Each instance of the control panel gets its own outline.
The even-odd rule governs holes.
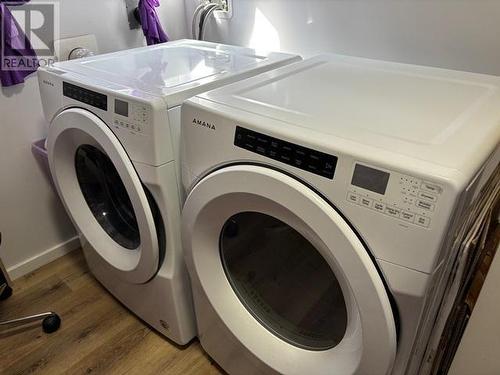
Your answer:
[[[236,129],[234,143],[236,146],[244,149],[270,158],[329,179],[333,179],[337,163],[337,157],[315,150],[279,139],[237,126]]]
[[[397,172],[384,170],[360,163],[355,163],[351,181],[346,199],[350,202],[359,206],[404,222],[416,225],[425,228],[429,228],[443,192],[443,187],[438,184],[420,179],[416,177],[402,174]]]
[[[67,82],[63,82],[63,95],[67,97],[103,110],[107,112],[108,104],[107,95],[102,94],[97,92],[71,84]]]
[[[63,82],[63,94],[64,96],[105,111],[109,111],[112,118],[112,124],[115,129],[120,129],[127,130],[135,134],[145,134],[151,117],[151,111],[149,105],[143,103],[135,102],[109,97],[107,95],[84,88],[67,82]]]
[[[140,134],[144,134],[147,130],[147,126],[150,119],[150,112],[149,108],[146,104],[138,103],[132,103],[118,99],[114,99],[114,109],[113,126]]]

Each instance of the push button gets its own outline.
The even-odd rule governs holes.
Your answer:
[[[313,163],[319,163],[321,159],[320,156],[319,156],[315,154],[310,154],[310,158]]]
[[[306,157],[306,152],[304,150],[300,149],[296,149],[295,152],[297,157],[304,158]]]
[[[430,218],[419,215],[416,215],[415,224],[426,228],[429,227],[430,223]]]
[[[268,139],[261,137],[257,137],[257,142],[262,145],[266,147],[269,142]]]
[[[418,200],[417,200],[415,204],[418,207],[426,210],[433,211],[434,211],[435,205],[426,201]]]
[[[385,211],[386,205],[384,203],[378,202],[374,202],[373,205],[373,209],[379,212],[384,213]]]
[[[315,154],[309,154],[309,159],[307,165],[307,169],[309,169],[311,171],[315,172],[320,170],[320,167],[321,161],[319,156]]]
[[[316,172],[318,170],[318,166],[315,164],[309,164],[311,163],[307,164],[307,169],[311,171]]]
[[[442,190],[443,189],[439,186],[431,183],[425,182],[424,181],[421,185],[421,189],[425,191],[437,194],[441,194]]]
[[[264,155],[266,154],[266,150],[265,147],[261,146],[262,145],[257,145],[256,148],[256,152],[260,154]]]
[[[300,168],[301,168],[303,164],[303,160],[298,158],[295,158],[294,161],[294,165],[295,165]]]
[[[283,145],[281,148],[281,153],[280,158],[281,160],[287,162],[285,163],[290,163],[292,160],[292,150],[291,146],[287,145]]]
[[[330,162],[331,161],[326,161],[324,165],[324,170],[329,171],[333,171],[334,167],[335,167],[334,163]]]
[[[438,197],[430,193],[422,191],[421,190],[418,194],[418,197],[422,199],[427,200],[431,202],[436,202]]]
[[[270,146],[273,148],[277,148],[275,149],[279,148],[279,142],[275,140],[273,140],[270,142]]]
[[[364,206],[368,208],[371,208],[373,203],[373,200],[369,198],[361,197],[360,198],[360,205]]]
[[[347,196],[347,200],[352,203],[357,204],[359,203],[359,196],[357,194],[350,192],[349,192]]]
[[[411,212],[405,211],[401,211],[400,218],[408,222],[414,222],[415,218],[415,214]]]
[[[396,208],[388,206],[387,205],[385,212],[388,215],[394,217],[398,217],[399,219],[400,214],[400,210]]]
[[[249,150],[254,150],[255,146],[253,143],[246,141],[244,144],[244,148],[248,149]]]

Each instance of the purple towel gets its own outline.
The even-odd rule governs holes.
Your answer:
[[[140,0],[138,6],[141,23],[143,31],[147,41],[148,45],[158,44],[160,43],[167,42],[169,39],[167,35],[162,28],[155,8],[160,5],[160,0]]]
[[[30,41],[23,32],[21,28],[12,15],[6,4],[10,6],[23,5],[31,0],[0,0],[0,39],[2,39],[4,48],[2,56],[11,57],[9,60],[14,60],[19,61],[24,59],[32,62],[36,58],[36,54],[31,45]],[[16,70],[3,69],[3,60],[0,66],[0,81],[2,86],[12,86],[23,82],[26,77],[37,70],[36,66],[29,68],[23,67]]]

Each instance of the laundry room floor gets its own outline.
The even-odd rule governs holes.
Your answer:
[[[77,250],[15,281],[13,286],[14,292],[10,298],[0,302],[0,321],[27,315],[48,311],[56,311],[62,317],[62,327],[55,333],[48,335],[43,333],[40,324],[27,327],[0,331],[0,373],[5,374],[138,374],[184,374],[222,374],[221,370],[203,352],[198,341],[193,341],[189,346],[181,348],[164,339],[129,312],[106,291],[90,274],[81,251]]]

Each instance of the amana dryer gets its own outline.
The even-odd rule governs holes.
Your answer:
[[[324,55],[301,62],[190,99],[182,106],[182,138],[183,182],[188,195],[183,210],[183,240],[186,260],[192,283],[199,334],[203,348],[230,374],[334,374],[351,375],[406,374],[410,359],[417,356],[413,349],[423,322],[433,317],[423,312],[436,283],[445,272],[444,262],[454,230],[500,161],[500,78],[496,77],[348,57]]]
[[[179,157],[180,105],[186,98],[212,88],[257,74],[297,60],[298,56],[276,53],[258,53],[251,49],[185,40],[57,64],[39,71],[39,80],[45,116],[50,123],[47,145],[50,169],[56,188],[79,234],[86,259],[93,274],[113,295],[151,326],[179,344],[186,344],[196,333],[189,280],[183,259],[180,235],[180,212],[181,206]]]

